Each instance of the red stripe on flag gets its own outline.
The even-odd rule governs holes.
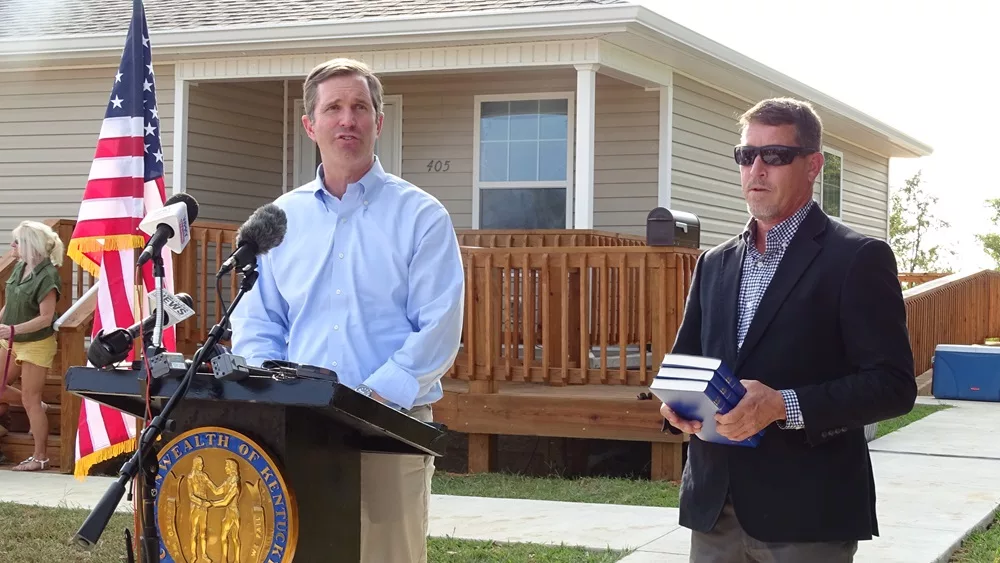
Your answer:
[[[109,179],[96,179],[88,181],[86,185],[86,200],[106,198],[137,197],[135,184],[140,179],[126,178],[111,178]]]
[[[87,417],[87,409],[96,404],[85,400],[82,404],[79,417],[78,430],[77,434],[79,442],[80,457],[86,456],[94,451],[93,443],[91,438],[91,434]]]
[[[114,138],[109,138],[99,139],[95,153],[95,158],[101,158],[131,156],[139,157],[144,155],[144,145],[143,138],[139,137],[118,137]]]
[[[127,327],[134,323],[135,317],[132,307],[129,302],[129,294],[134,288],[125,286],[124,281],[123,266],[121,260],[121,254],[117,252],[105,252],[104,257],[104,268],[114,309],[114,316],[117,327]]]
[[[111,445],[117,444],[130,439],[121,411],[100,404],[101,417],[104,421],[107,436]]]

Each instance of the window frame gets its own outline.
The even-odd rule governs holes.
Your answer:
[[[574,184],[575,128],[575,92],[570,91],[476,95],[473,102],[474,108],[473,186],[472,195],[472,229],[480,229],[481,190],[523,188],[566,188],[565,228],[571,228],[573,223],[574,195]],[[562,181],[541,181],[487,182],[480,181],[481,125],[481,107],[484,102],[550,100],[555,99],[567,99],[567,122],[566,179]]]
[[[819,203],[822,210],[831,218],[839,221],[843,221],[844,211],[844,181],[845,163],[844,152],[829,146],[823,144],[822,153],[829,153],[839,157],[841,169],[840,174],[839,199],[838,207],[839,209],[839,215],[832,215],[825,209],[823,209],[824,193],[826,187],[824,173],[827,163],[824,154],[824,164],[819,175],[820,186],[817,203]]]

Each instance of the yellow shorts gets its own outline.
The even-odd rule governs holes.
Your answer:
[[[20,365],[24,362],[26,362],[47,368],[51,368],[57,351],[57,343],[56,334],[41,340],[30,342],[14,342],[13,361]],[[8,348],[8,340],[0,340],[0,350],[5,352]],[[4,366],[0,364],[0,370],[3,370]],[[4,358],[0,358],[1,363]]]

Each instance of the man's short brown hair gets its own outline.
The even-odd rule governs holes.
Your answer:
[[[380,81],[371,69],[363,62],[346,58],[335,58],[320,64],[313,68],[305,80],[303,87],[305,113],[313,120],[316,102],[318,85],[328,79],[336,76],[355,75],[364,77],[368,84],[371,95],[373,107],[377,116],[382,112],[383,104],[383,89]]]
[[[741,132],[745,132],[750,123],[757,123],[770,126],[791,125],[796,125],[796,141],[799,146],[812,149],[821,150],[823,129],[820,117],[809,102],[799,100],[791,98],[771,98],[760,102],[739,117]]]

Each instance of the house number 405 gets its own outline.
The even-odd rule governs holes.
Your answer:
[[[437,172],[445,172],[449,171],[450,167],[450,160],[443,161],[439,160],[429,160],[427,167],[427,171],[430,172],[432,171]]]

